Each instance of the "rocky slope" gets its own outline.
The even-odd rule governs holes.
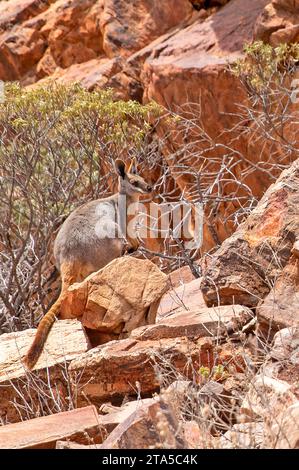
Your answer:
[[[201,260],[203,277],[195,280],[188,266],[166,276],[150,261],[124,256],[69,289],[60,321],[51,330],[45,349],[31,373],[25,369],[22,361],[34,334],[33,329],[0,335],[0,448],[220,448],[299,448],[299,406],[298,227],[299,161],[290,153],[288,167],[268,189],[275,175],[257,171],[259,160],[268,162],[274,147],[251,139],[248,132],[240,133],[236,126],[239,104],[248,104],[246,90],[226,66],[241,55],[244,42],[262,38],[273,45],[298,40],[299,0],[252,0],[170,1],[146,0],[127,2],[120,0],[11,0],[0,3],[0,80],[20,80],[25,86],[38,86],[50,81],[77,81],[90,90],[108,86],[114,89],[115,97],[146,102],[152,99],[175,111],[193,103],[198,103],[201,140],[190,132],[186,141],[190,152],[177,161],[182,135],[164,145],[163,158],[177,187],[191,197],[191,174],[203,171],[201,158],[191,158],[195,151],[208,163],[202,184],[214,172],[218,173],[227,150],[243,157],[232,173],[237,177],[245,170],[244,182],[261,201],[237,229],[223,221],[233,210],[228,194],[236,189],[223,185],[217,216],[206,214],[204,251],[225,239],[219,248]],[[165,130],[162,125],[156,132],[161,137]],[[191,107],[181,113],[187,117]],[[253,123],[244,123],[247,131]],[[247,171],[253,163],[256,171]],[[182,161],[187,172],[182,173]]]
[[[101,272],[91,275],[90,287],[85,292],[88,304],[94,306],[88,317],[99,336],[104,334],[105,344],[92,347],[82,323],[86,312],[78,312],[78,320],[59,320],[51,331],[44,351],[31,373],[23,367],[22,361],[35,330],[0,335],[0,379],[1,393],[0,400],[1,420],[4,425],[0,427],[0,448],[154,448],[298,448],[299,437],[298,418],[298,320],[286,329],[279,323],[272,345],[261,336],[253,334],[257,319],[253,310],[239,304],[208,308],[201,298],[201,279],[170,288],[159,301],[157,323],[136,327],[136,317],[140,324],[144,324],[144,311],[137,295],[127,308],[125,290],[130,291],[133,278],[139,279],[135,268],[128,281],[122,283],[123,290],[115,294],[100,282]],[[104,291],[106,304],[123,306],[119,310],[119,320],[127,320],[129,312],[136,314],[131,332],[128,321],[125,336],[114,323],[109,325],[114,337],[109,340],[107,332],[108,323],[101,321],[103,310],[101,299]],[[148,278],[147,289],[154,305],[162,292],[155,281],[158,269],[153,265],[156,274]],[[74,289],[69,291],[70,301],[81,303],[85,280]],[[150,263],[125,257],[113,263],[124,266],[128,263]],[[109,266],[103,269],[108,273]]]

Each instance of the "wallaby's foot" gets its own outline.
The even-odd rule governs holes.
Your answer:
[[[125,255],[134,253],[136,250],[132,245],[125,245],[122,250],[121,256],[124,256]]]
[[[137,251],[138,248],[132,247],[134,246],[129,246],[127,250],[127,253],[130,254],[131,254]]]
[[[123,250],[122,255],[129,254],[131,254],[137,251],[138,250],[140,245],[138,241],[136,239],[136,243],[135,241],[126,243],[123,248]]]

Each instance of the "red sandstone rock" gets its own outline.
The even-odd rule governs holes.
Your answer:
[[[11,29],[14,25],[20,23],[29,19],[37,15],[47,9],[47,8],[54,0],[47,0],[42,2],[39,0],[11,0],[9,1],[1,2],[0,7],[0,32]]]
[[[224,242],[220,248],[204,264],[203,278],[201,284],[201,290],[208,305],[230,304],[237,303],[249,306],[255,306],[269,293],[271,285],[289,261],[293,244],[299,234],[298,216],[299,198],[299,159],[291,167],[282,172],[276,183],[271,186],[245,222],[241,224],[234,234]],[[282,327],[287,326],[282,320]],[[293,301],[296,295],[292,293]]]
[[[264,443],[265,435],[264,423],[260,422],[247,422],[249,423],[234,424],[231,430],[227,431],[220,439],[220,447],[226,449],[250,449],[263,448]]]
[[[234,62],[241,55],[244,43],[252,41],[253,29],[258,16],[268,2],[267,0],[254,0],[248,3],[241,0],[232,0],[216,13],[211,15],[204,21],[200,19],[155,45],[145,61],[141,77],[144,88],[144,102],[153,99],[162,105],[189,118],[195,119],[199,130],[188,133],[188,148],[181,155],[175,152],[184,145],[182,134],[174,131],[171,140],[165,143],[164,155],[175,181],[186,197],[192,197],[193,192],[198,193],[198,172],[200,172],[200,183],[203,194],[211,183],[211,172],[219,172],[221,157],[227,151],[227,147],[239,152],[250,162],[266,159],[271,149],[266,146],[262,148],[256,141],[252,145],[236,126],[240,120],[240,105],[247,106],[247,96],[237,77],[229,72],[228,64]],[[203,251],[217,245],[231,234],[234,227],[227,219],[230,213],[236,209],[232,201],[222,201],[217,206],[217,217],[207,216],[213,212],[213,200],[206,210]],[[242,181],[250,187],[259,199],[270,182],[266,172],[248,172]],[[242,188],[231,183],[220,190],[223,197],[231,194],[243,196]],[[166,130],[162,125],[160,131],[162,137],[169,128],[169,123]],[[239,176],[244,164],[234,170]],[[220,145],[209,150],[213,143]],[[214,185],[215,196],[219,185]],[[187,169],[182,175],[182,165]],[[233,98],[230,90],[234,90]],[[231,131],[235,126],[236,132]]]
[[[43,411],[38,409],[40,401],[44,401],[45,407],[48,399],[50,409],[55,406],[55,396],[58,403],[60,399],[65,403],[65,398],[68,394],[68,382],[66,370],[69,361],[89,349],[89,342],[80,322],[76,320],[60,320],[53,325],[47,340],[45,347],[31,374],[24,367],[22,360],[30,347],[36,332],[35,328],[18,332],[4,334],[0,336],[0,415],[4,423],[11,423],[30,417],[36,416]]]
[[[115,0],[104,0],[104,11],[101,17],[101,25],[103,33],[103,45],[105,52],[108,57],[113,57],[117,55],[127,56],[148,44],[171,28],[177,25],[187,18],[192,15],[193,10],[189,0],[168,0],[166,3],[159,0],[134,0],[130,2],[126,2]]]
[[[221,336],[229,331],[236,330],[250,321],[253,315],[250,309],[239,305],[234,305],[230,306],[223,306],[211,308],[203,308],[195,310],[186,310],[169,315],[164,318],[160,318],[156,324],[147,326],[140,327],[132,331],[131,338],[139,340],[157,340],[163,338],[173,338],[183,336],[198,338],[212,336]]]
[[[0,74],[0,79],[9,80],[20,80],[27,85],[43,77],[51,75],[59,69],[65,69],[75,64],[89,62],[95,59],[106,59],[122,55],[127,56],[133,52],[140,49],[157,37],[192,16],[193,8],[188,0],[172,0],[166,3],[147,1],[130,3],[113,0],[87,0],[83,2],[79,0],[56,0],[47,0],[42,2],[38,0],[11,0],[7,2],[2,2],[0,8],[0,57],[1,61]],[[82,76],[79,69],[77,76],[79,82]]]
[[[274,420],[277,415],[281,412],[283,412],[291,405],[297,402],[296,394],[294,394],[295,388],[284,381],[276,379],[261,374],[254,377],[250,384],[250,386],[241,406],[240,412],[244,414],[244,418],[247,417],[247,421],[254,421],[259,417],[270,417]]]
[[[142,260],[127,256],[116,259],[97,272],[93,273],[80,283],[73,284],[68,290],[68,294],[61,305],[61,318],[68,318],[80,317],[84,326],[91,329],[97,330],[105,334],[127,334],[137,327],[155,322],[158,305],[161,297],[168,287],[167,275],[161,272],[155,264],[148,260]]]
[[[103,431],[95,406],[87,406],[87,407],[59,413],[4,426],[0,426],[0,449],[5,449],[54,448],[57,441],[63,439],[67,439],[74,440],[79,443],[86,444],[91,441],[100,443],[103,439]]]
[[[185,283],[181,283],[177,286],[172,286],[170,277],[170,287],[169,291],[165,293],[160,302],[158,309],[158,319],[166,318],[170,313],[178,312],[182,312],[186,310],[195,310],[206,306],[200,288],[201,279],[194,279],[189,282]]]
[[[289,262],[284,268],[279,276],[275,279],[273,287],[264,300],[257,308],[258,330],[265,338],[272,338],[277,331],[287,327],[299,327],[299,275],[298,270],[299,264],[299,260],[292,255]]]
[[[268,432],[268,440],[269,446],[274,443],[274,449],[299,449],[299,401],[298,401],[292,405],[281,413],[272,424],[271,428]]]
[[[170,284],[172,288],[178,287],[181,285],[189,283],[194,280],[194,277],[188,265],[178,269],[174,271],[173,271],[169,274]]]
[[[254,37],[255,39],[259,39],[265,42],[268,42],[275,47],[282,43],[294,43],[299,41],[299,4],[298,0],[274,0],[269,4],[267,5],[259,17],[255,26]]]
[[[289,361],[295,364],[297,359],[299,365],[299,328],[293,327],[288,327],[281,330],[275,334],[273,341],[273,345],[271,348],[270,354],[272,358],[278,361]]]
[[[146,405],[140,404],[139,408],[113,430],[109,437],[97,448],[104,449],[149,449],[157,446],[168,449],[175,448],[186,448],[186,442],[183,436],[180,436],[180,430],[179,425],[170,406],[161,400],[157,399]]]
[[[78,392],[78,399],[80,404],[84,405],[88,399],[92,403],[97,404],[126,395],[136,397],[140,388],[141,395],[152,393],[158,390],[160,385],[155,364],[161,364],[162,369],[167,364],[171,364],[179,371],[186,371],[185,366],[190,359],[194,361],[196,371],[202,365],[207,367],[214,365],[213,348],[211,340],[207,337],[192,341],[185,338],[165,339],[149,341],[137,341],[130,338],[125,340],[114,341],[94,348],[71,363],[69,367],[69,372],[74,384],[74,390]]]

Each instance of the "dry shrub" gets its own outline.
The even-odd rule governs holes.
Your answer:
[[[138,155],[139,161],[145,153],[150,155],[148,138],[151,128],[149,117],[153,120],[159,109],[153,104],[142,106],[134,102],[113,101],[111,91],[87,92],[77,85],[69,87],[60,85],[26,92],[15,83],[6,86],[4,103],[0,105],[0,310],[0,333],[34,326],[48,307],[49,299],[54,300],[55,293],[47,290],[47,281],[54,277],[52,254],[52,243],[58,228],[69,213],[84,202],[110,194],[115,188],[116,181],[112,162],[118,157],[126,158]]]

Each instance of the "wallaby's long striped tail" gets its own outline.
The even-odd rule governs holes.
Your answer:
[[[42,351],[47,338],[52,326],[60,312],[60,308],[62,300],[62,295],[60,295],[56,302],[53,305],[43,318],[39,324],[34,340],[26,356],[25,355],[24,363],[28,369],[32,369],[37,361]]]
[[[61,292],[57,300],[43,318],[39,324],[35,338],[28,352],[23,361],[24,364],[29,370],[33,368],[37,361],[42,351],[52,326],[55,320],[60,314],[61,305],[65,297],[68,287],[75,282],[80,281],[84,278],[81,273],[80,269],[82,269],[80,263],[70,262],[64,262],[60,267],[62,282]]]

